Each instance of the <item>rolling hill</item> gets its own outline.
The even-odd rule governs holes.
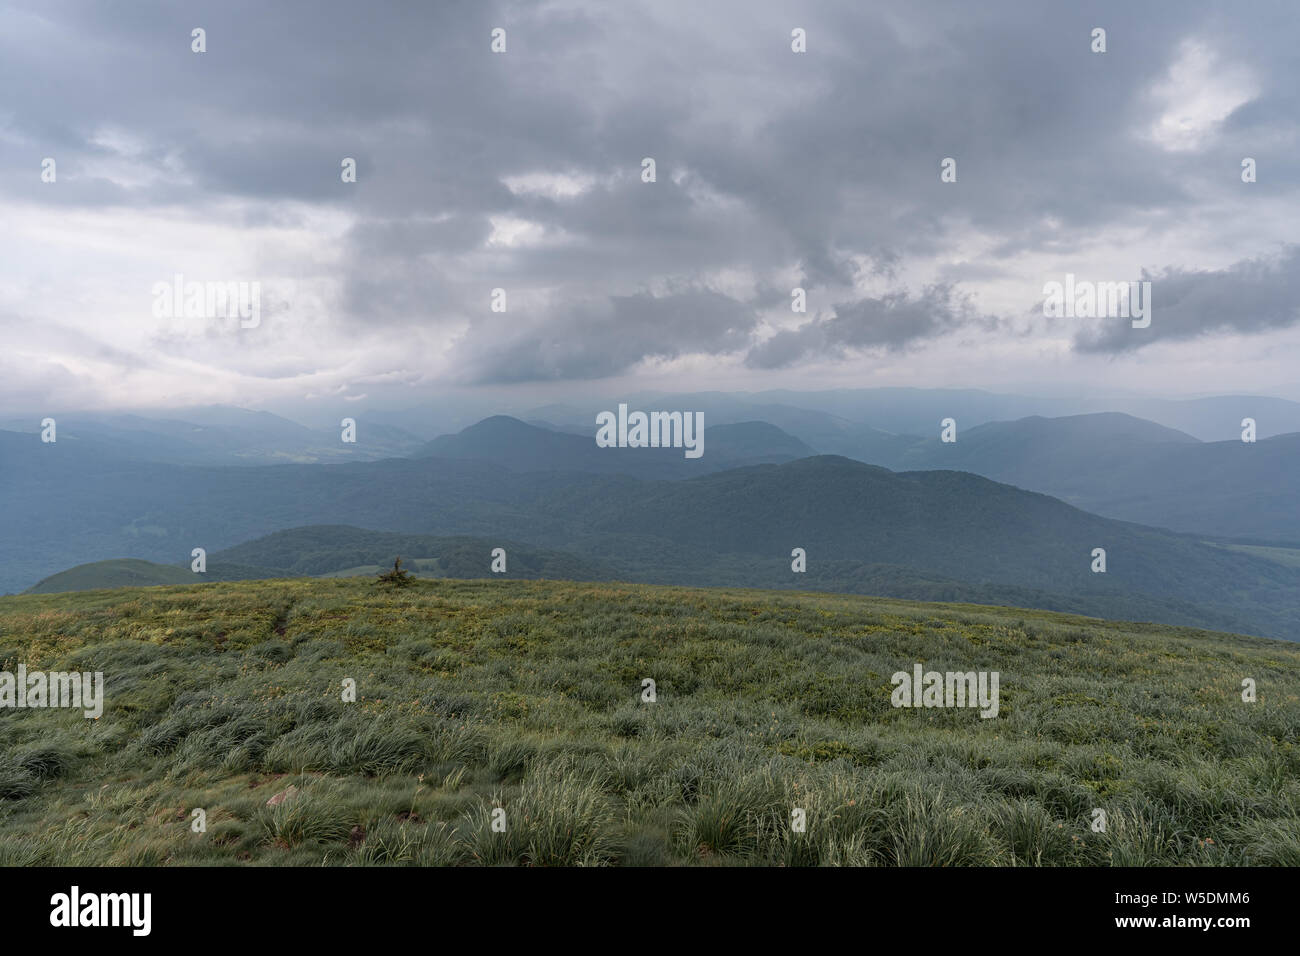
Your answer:
[[[903,454],[884,464],[899,470],[946,468],[973,472],[995,480],[1049,494],[1099,514],[1201,535],[1300,544],[1300,432],[1245,443],[1239,441],[1200,442],[1188,434],[1126,415],[1109,413],[1055,418],[1033,418],[986,424],[958,432],[957,442],[945,444],[936,437],[917,441]]]
[[[1153,619],[1190,623],[1216,621],[1215,625],[1293,639],[1300,633],[1300,611],[1295,604],[1300,578],[1294,567],[1235,552],[1188,537],[1092,515],[1053,499],[961,472],[894,472],[830,456],[725,472],[685,482],[663,482],[636,488],[592,488],[578,501],[554,493],[533,503],[535,511],[584,534],[568,546],[613,561],[630,542],[668,557],[666,570],[682,576],[666,579],[663,568],[650,580],[720,583],[713,569],[743,557],[750,584],[772,587],[799,577],[789,572],[790,550],[802,546],[809,556],[809,571],[799,586],[867,591],[867,587],[845,586],[843,562],[900,567],[938,575],[973,586],[1027,588],[1077,599],[1072,609],[1119,616],[1136,608],[1107,609],[1107,601],[1144,601]],[[1090,554],[1098,546],[1107,550],[1107,573],[1091,573]],[[1167,606],[1168,602],[1186,603],[1181,612]],[[826,561],[829,581],[820,576]]]
[[[505,454],[466,443],[462,457],[496,461],[518,470],[567,466],[572,470],[663,478],[691,477],[721,467],[805,457],[817,453],[838,455],[896,470],[961,470],[1059,498],[1090,512],[1189,533],[1248,542],[1300,545],[1300,435],[1280,434],[1247,445],[1238,440],[1203,442],[1188,433],[1124,413],[1107,412],[983,422],[960,401],[986,393],[941,392],[926,395],[918,408],[946,408],[958,421],[957,442],[940,442],[939,416],[926,422],[921,434],[893,434],[823,412],[741,400],[717,393],[642,398],[645,403],[661,402],[705,410],[706,421],[725,421],[730,415],[760,415],[781,425],[780,433],[805,447],[782,450],[776,435],[767,438],[770,454],[743,459],[719,457],[709,467],[672,461],[633,470],[638,458],[602,457],[568,438],[560,443],[543,435],[536,441],[557,446],[544,453],[529,441],[501,441]],[[903,389],[898,396],[879,396],[884,410],[897,410],[917,398]],[[826,407],[862,411],[861,398],[847,392],[839,403],[823,398]],[[1189,402],[1186,406],[1208,415],[1230,399]],[[1009,396],[999,403],[987,396],[975,408],[985,410],[1016,406]],[[554,408],[538,411],[572,415],[572,410]],[[916,425],[916,419],[900,413],[902,420]]]
[[[193,584],[197,576],[185,568],[128,558],[94,562],[76,566],[43,579],[24,593],[39,594],[114,588]]]
[[[247,580],[290,576],[280,569],[226,562],[220,562],[201,573],[192,571],[188,563],[181,565],[167,565],[138,559],[124,558],[89,563],[76,566],[43,579],[23,593],[36,594],[130,587],[147,587]]]

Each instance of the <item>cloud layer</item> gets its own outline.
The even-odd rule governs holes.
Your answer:
[[[0,286],[2,403],[268,402],[279,398],[420,395],[435,388],[626,380],[799,385],[866,380],[923,385],[1095,380],[1100,363],[1118,361],[1139,385],[1177,389],[1215,336],[1226,385],[1282,379],[1296,340],[1297,101],[1290,4],[1099,3],[1084,11],[1032,2],[790,5],[778,3],[266,3],[238,0],[196,8],[31,0],[0,11],[0,200],[8,211]],[[1069,271],[1101,280],[1153,279],[1154,321],[1146,331],[1106,322],[1070,325],[1034,314],[1044,283]],[[247,330],[152,316],[148,289],[178,273],[199,281],[260,280],[274,295],[259,327]],[[1257,160],[1258,182],[1241,182],[1242,158]],[[808,312],[790,310],[792,288],[806,289]],[[806,30],[807,53],[791,52],[792,29]],[[956,182],[941,182],[940,161],[956,159]],[[491,30],[506,30],[506,53],[491,52]],[[1090,50],[1096,26],[1107,29],[1106,53]],[[193,28],[206,30],[206,53],[191,52]],[[41,182],[42,159],[56,160],[57,181]],[[340,180],[343,159],[356,160],[357,182]],[[493,289],[507,291],[507,311],[492,311]],[[656,181],[643,182],[644,158],[655,159]],[[1275,364],[1244,370],[1263,349]]]

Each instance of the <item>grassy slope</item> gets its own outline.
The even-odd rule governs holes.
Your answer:
[[[218,585],[0,598],[0,668],[103,670],[109,702],[98,722],[67,711],[0,709],[0,864],[619,863],[1043,864],[1243,863],[1300,865],[1300,645],[1268,640],[1019,610],[802,593],[517,581],[422,581],[396,592],[357,580],[271,580]],[[892,709],[889,676],[918,662],[937,670],[999,670],[1002,715],[987,721],[972,710]],[[271,810],[265,801],[292,783],[300,795]],[[339,701],[344,677],[357,680],[359,703]],[[644,677],[658,681],[657,703],[638,701]],[[207,834],[188,829],[193,808],[207,810]],[[1109,813],[1105,834],[1088,828],[1094,806]],[[1240,701],[1244,677],[1258,681],[1259,702]],[[794,806],[808,812],[807,833],[790,832]],[[506,833],[490,830],[491,808],[506,808]]]
[[[159,564],[140,559],[124,558],[82,564],[45,578],[29,589],[27,593],[51,593],[99,588],[137,587],[192,583],[195,579],[193,572],[179,567]]]
[[[222,562],[211,568],[201,576],[186,566],[165,565],[134,558],[121,558],[79,565],[44,579],[22,593],[43,594],[98,589],[192,584],[197,581],[204,582],[241,580],[246,578],[288,576],[276,569]]]

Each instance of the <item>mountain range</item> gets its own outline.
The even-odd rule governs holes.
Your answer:
[[[722,396],[742,410],[759,408],[780,421],[748,420],[708,425],[703,458],[686,460],[681,449],[597,448],[592,432],[544,418],[491,417],[425,443],[403,431],[404,456],[365,460],[386,433],[362,417],[355,461],[252,466],[254,448],[273,455],[282,432],[309,448],[325,434],[267,415],[213,411],[219,424],[162,429],[138,420],[60,429],[58,443],[44,444],[33,432],[0,431],[0,590],[47,590],[191,580],[190,551],[205,548],[209,579],[371,573],[402,553],[416,572],[452,577],[487,576],[490,549],[502,545],[511,555],[509,576],[782,587],[1007,604],[1215,627],[1294,639],[1300,603],[1300,511],[1290,478],[1300,460],[1300,434],[1210,443],[1173,428],[1117,412],[1019,419],[958,428],[956,442],[941,442],[937,420],[929,436],[893,432],[780,403],[758,407]],[[807,551],[807,572],[790,570],[795,547]],[[1106,572],[1091,571],[1095,548],[1106,549]],[[113,437],[129,423],[132,441]],[[827,444],[856,454],[824,454]],[[562,420],[563,408],[537,410]],[[182,441],[198,448],[175,457]]]

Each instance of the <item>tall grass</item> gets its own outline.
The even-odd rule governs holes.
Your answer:
[[[383,590],[359,580],[242,582],[200,589],[180,587],[0,598],[0,659],[36,670],[103,670],[108,700],[97,722],[70,711],[0,709],[0,865],[688,865],[919,866],[1298,865],[1300,854],[1300,645],[1027,611],[823,595],[515,581],[416,581],[408,588]],[[999,670],[1001,715],[988,721],[969,710],[909,710],[890,707],[890,675],[919,661],[936,670]],[[1258,701],[1240,699],[1245,677],[1257,681]],[[640,700],[645,677],[656,681],[656,702]],[[343,679],[356,681],[357,701],[342,700]],[[192,830],[193,810],[206,813],[206,832]],[[266,801],[293,786],[297,794],[272,807]],[[1091,828],[1097,809],[1105,812],[1105,830]]]

